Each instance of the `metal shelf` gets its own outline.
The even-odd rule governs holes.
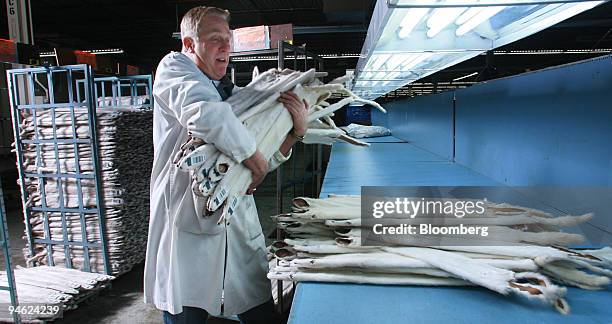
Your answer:
[[[94,78],[91,66],[83,64],[55,67],[43,67],[8,70],[9,91],[18,170],[20,182],[29,252],[31,257],[37,254],[36,247],[42,244],[47,251],[47,264],[52,267],[56,264],[53,249],[64,251],[65,268],[73,268],[71,252],[77,247],[83,250],[83,271],[91,272],[92,247],[102,254],[104,272],[110,275],[112,271],[109,258],[106,230],[106,218],[103,200],[102,179],[102,170],[98,154],[100,143],[98,139],[98,111],[120,110],[122,99],[145,110],[152,109],[153,105],[151,75],[138,76]],[[57,132],[56,113],[68,114],[68,126],[71,130],[71,138],[59,138]],[[78,215],[82,232],[80,240],[74,240],[67,230],[68,215]],[[76,182],[77,206],[67,206],[64,190],[67,180]],[[51,239],[49,220],[51,215],[60,216],[62,228],[61,239]],[[47,148],[54,157],[48,159],[54,172],[43,173],[30,165],[32,161],[38,165],[44,161],[43,148]],[[93,180],[95,196],[91,196],[96,206],[89,206],[85,202],[82,180]],[[45,186],[50,181],[57,183],[57,206],[47,206],[47,198]],[[41,114],[47,114],[52,132],[51,138],[40,138],[39,131]],[[92,160],[93,171],[82,171],[80,165],[83,148],[88,147],[88,158]],[[41,215],[44,228],[44,237],[34,235],[31,219]],[[100,238],[94,241],[88,240],[88,225],[85,218],[91,220],[92,214]],[[34,131],[30,133],[21,132],[26,118],[31,118]],[[33,193],[27,188],[35,184],[39,200],[36,204],[32,203]],[[86,125],[78,124],[76,116],[83,113],[87,114]],[[74,170],[63,170],[63,164],[69,160],[74,163]],[[25,156],[26,151],[37,153],[35,159],[30,159]],[[86,134],[77,136],[77,127],[86,129]],[[40,96],[34,96],[44,91],[45,95],[41,103]],[[59,155],[60,147],[64,150],[69,150],[63,155]]]

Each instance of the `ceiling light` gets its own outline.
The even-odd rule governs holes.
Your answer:
[[[455,22],[455,24],[460,25],[464,24],[467,21],[475,16],[483,10],[482,8],[478,7],[473,7],[464,12],[463,14],[459,16]]]
[[[82,50],[82,52],[84,52],[96,55],[107,54],[119,54],[124,53],[123,49],[115,48],[111,49],[88,50]],[[55,57],[55,52],[42,52],[38,55],[40,55],[40,57]]]
[[[356,69],[355,84],[363,85],[358,81],[379,80],[395,80],[391,82],[383,81],[375,83],[377,89],[368,92],[366,99],[375,99],[379,93],[391,91],[453,65],[538,32],[550,26],[605,2],[601,0],[566,0],[377,0],[377,2]]]
[[[456,36],[461,36],[465,34],[482,23],[488,20],[495,15],[507,7],[503,6],[499,6],[497,7],[485,8],[480,10],[476,15],[472,17],[464,23],[459,26],[456,31]]]
[[[427,26],[429,29],[427,32],[427,36],[431,38],[435,37],[442,30],[457,19],[468,8],[445,8],[435,9],[427,21]]]
[[[423,8],[412,8],[414,9],[409,9],[400,24],[400,30],[397,36],[402,39],[407,38],[414,28],[422,19],[429,11],[431,9]]]
[[[570,5],[566,8],[561,8],[561,10],[557,10],[554,14],[548,17],[533,23],[532,28],[545,28],[549,26],[553,25],[566,19],[576,15],[584,11],[592,8],[603,1],[589,1],[591,2],[578,3]]]
[[[475,73],[472,73],[468,75],[463,76],[455,79],[453,79],[453,81],[457,81],[472,77],[473,76],[475,76],[479,74],[478,72],[473,72]]]

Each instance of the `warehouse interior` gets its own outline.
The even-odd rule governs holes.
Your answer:
[[[319,117],[339,131],[350,124],[384,127],[391,135],[367,138],[337,137],[330,143],[296,143],[290,159],[268,175],[253,196],[268,251],[273,299],[284,323],[328,323],[481,322],[603,323],[612,320],[610,280],[612,268],[612,205],[612,145],[612,2],[577,0],[422,0],[290,0],[209,1],[205,0],[122,1],[116,0],[2,0],[0,14],[8,20],[0,25],[0,164],[3,264],[1,287],[2,305],[11,305],[14,291],[22,304],[61,305],[62,317],[36,317],[58,323],[164,323],[163,312],[142,301],[149,209],[149,184],[153,159],[153,111],[157,65],[168,52],[181,50],[180,23],[185,12],[198,5],[229,9],[235,38],[226,75],[242,88],[269,69],[317,70],[316,78],[325,84],[348,74],[354,77],[339,84],[353,92],[336,91],[319,109],[338,104],[332,116]],[[502,292],[487,275],[479,280],[455,272],[458,264],[425,262],[427,272],[413,272],[393,266],[387,273],[368,262],[397,252],[365,256],[361,265],[327,272],[303,264],[317,262],[317,252],[296,249],[303,237],[327,241],[291,228],[309,222],[287,219],[302,211],[294,197],[325,198],[336,195],[365,195],[364,187],[428,188],[432,191],[485,195],[512,206],[525,206],[520,214],[577,217],[563,232],[569,243],[526,241],[557,252],[548,259],[567,257],[554,267],[534,257],[533,268],[524,267],[537,277],[514,281]],[[437,39],[428,18],[443,12],[458,19],[471,12],[490,13],[491,24],[459,33],[458,24],[441,25]],[[501,13],[535,19],[507,38],[492,22]],[[263,46],[236,51],[237,30],[264,31]],[[368,253],[341,245],[355,233],[353,226],[333,228],[331,239],[358,257]],[[559,287],[559,296],[522,296],[513,290],[520,287]],[[25,313],[19,318],[7,309],[0,309],[0,321],[28,321]],[[236,315],[212,316],[207,323],[238,323]],[[69,275],[63,268],[77,268],[83,275]],[[572,275],[563,277],[562,266],[570,267]],[[411,35],[404,21],[412,15]],[[32,296],[49,294],[45,303]],[[324,258],[338,252],[320,252]]]

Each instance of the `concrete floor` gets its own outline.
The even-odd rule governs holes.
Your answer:
[[[128,323],[163,323],[162,312],[149,305],[143,304],[143,276],[144,264],[139,264],[131,271],[114,280],[111,288],[104,291],[98,296],[80,305],[77,309],[66,312],[64,318],[53,322],[62,324],[115,323],[119,324]],[[19,190],[16,184],[17,175],[14,169],[14,162],[5,160],[0,162],[0,174],[2,178],[4,190],[10,241],[11,260],[13,267],[17,265],[25,266],[25,261],[22,252],[26,245],[23,220]],[[276,181],[276,172],[272,172],[258,188],[255,197],[257,208],[267,244],[271,243],[274,239],[275,227],[269,216],[277,214]],[[282,166],[283,179],[303,176],[302,168],[312,162],[312,150],[298,147],[294,151],[293,158]],[[287,211],[294,193],[298,196],[305,195],[311,196],[313,190],[311,185],[299,185],[284,190],[283,211]],[[207,323],[218,324],[238,323],[235,321],[218,318],[211,318]]]

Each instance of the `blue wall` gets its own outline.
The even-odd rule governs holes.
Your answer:
[[[453,92],[447,92],[432,96],[423,96],[390,102],[384,106],[388,112],[386,126],[392,130],[392,134],[413,144],[448,159],[452,159],[453,149]]]
[[[372,114],[371,115],[371,119],[372,125],[383,126],[388,128],[387,117],[387,115],[379,111],[378,109],[372,108],[371,110]]]
[[[511,186],[549,186],[536,196],[539,200],[568,213],[596,212],[596,217],[590,224],[608,231],[612,230],[612,218],[609,214],[612,208],[612,113],[612,55],[599,58],[483,83],[466,89],[386,103],[388,111],[386,123],[394,135],[450,160],[453,156],[454,145],[454,161],[496,181]],[[453,142],[453,94],[455,98],[455,136]],[[567,190],[578,185],[582,190]]]
[[[608,186],[612,184],[612,86],[612,57],[607,57],[494,81],[456,91],[456,156],[455,161],[507,185],[598,185]]]

